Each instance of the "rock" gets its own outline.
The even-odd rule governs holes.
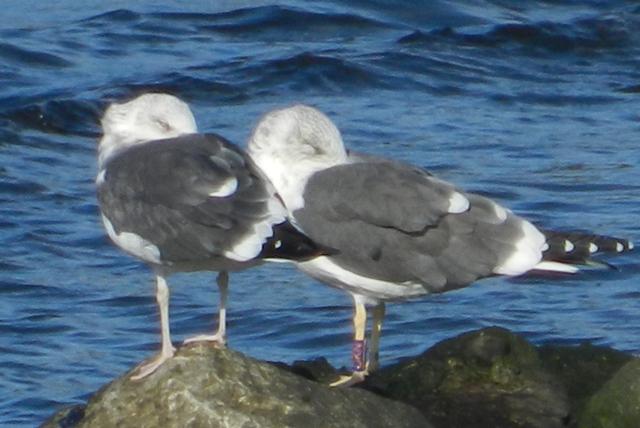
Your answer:
[[[175,356],[153,374],[139,381],[129,380],[131,372],[104,387],[91,397],[77,426],[94,428],[105,427],[244,427],[364,427],[429,427],[427,420],[415,409],[407,405],[379,397],[370,392],[358,389],[334,388],[305,379],[268,363],[254,360],[234,351],[202,343],[197,343],[180,349]],[[64,426],[51,420],[44,427],[57,427]]]
[[[45,423],[45,427],[237,427],[394,427],[552,428],[640,427],[640,361],[627,354],[606,348],[584,345],[576,347],[548,346],[536,348],[520,337],[504,329],[494,327],[471,332],[443,341],[419,356],[406,359],[369,376],[364,383],[353,388],[329,388],[328,383],[338,377],[338,371],[323,358],[296,362],[292,365],[257,361],[234,351],[205,344],[195,344],[182,348],[154,374],[140,381],[129,381],[130,373],[104,387],[90,398],[87,406],[74,406],[60,412]]]
[[[365,387],[389,398],[411,404],[422,411],[436,427],[492,427],[535,427],[548,428],[565,426],[570,411],[568,397],[562,384],[545,371],[534,347],[521,338],[502,328],[487,328],[441,342],[420,356],[382,370],[368,378]]]
[[[580,418],[579,428],[635,428],[640,427],[640,360],[635,359],[626,364],[594,395],[589,400]]]
[[[40,427],[63,428],[72,428],[78,425],[84,416],[85,405],[70,405],[60,410]]]
[[[329,363],[324,357],[320,357],[313,360],[295,361],[291,366],[284,363],[276,362],[272,363],[283,369],[309,380],[322,383],[327,385],[338,379],[341,374],[347,374],[346,370],[340,372]]]
[[[545,368],[557,378],[564,385],[568,395],[572,414],[568,426],[576,426],[579,417],[582,413],[585,405],[592,395],[598,391],[624,364],[633,359],[631,355],[604,347],[583,344],[579,346],[544,346],[539,349],[539,354]]]

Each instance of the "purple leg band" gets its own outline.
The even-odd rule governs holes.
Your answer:
[[[353,371],[365,371],[366,348],[366,344],[365,340],[354,340],[352,346],[352,351]]]

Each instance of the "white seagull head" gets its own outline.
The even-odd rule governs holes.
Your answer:
[[[172,138],[197,132],[197,126],[193,115],[187,104],[176,97],[171,95],[158,93],[148,93],[122,104],[114,103],[108,107],[102,119],[103,136],[99,146],[99,164],[102,165],[107,159],[119,149],[136,144],[155,140]]]
[[[321,160],[329,164],[342,163],[347,157],[339,130],[325,114],[315,108],[304,105],[295,105],[287,108],[274,110],[264,115],[253,131],[249,141],[249,151],[257,155],[267,152],[292,160],[305,160],[312,159],[317,161]]]
[[[248,144],[248,153],[273,183],[292,211],[303,203],[298,195],[309,177],[317,171],[348,162],[347,154],[339,130],[327,116],[315,108],[304,105],[296,105],[286,108],[273,110],[262,117],[250,136]]]

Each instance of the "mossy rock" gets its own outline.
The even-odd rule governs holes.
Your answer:
[[[589,399],[626,363],[633,359],[632,355],[601,346],[594,346],[590,344],[583,344],[579,346],[560,346],[552,345],[542,346],[539,350],[539,354],[545,368],[563,383],[568,393],[572,415],[569,427],[577,426],[577,420]]]
[[[189,427],[393,427],[484,428],[577,428],[579,420],[581,428],[640,427],[640,362],[630,355],[607,348],[584,345],[575,347],[547,346],[537,349],[522,338],[504,329],[493,327],[467,333],[441,342],[417,357],[408,358],[369,376],[364,383],[352,388],[331,388],[326,385],[337,377],[338,371],[322,358],[288,364],[257,361],[234,351],[205,344],[195,344],[182,348],[154,374],[140,381],[130,381],[129,373],[109,384],[93,395],[85,406],[78,405],[62,410],[43,425],[47,428],[96,427]]]
[[[84,410],[83,417],[71,426],[96,428],[107,427],[133,427],[137,428],[178,427],[280,428],[285,427],[401,427],[419,428],[431,426],[419,411],[405,404],[386,399],[361,389],[333,388],[298,376],[269,363],[255,360],[228,349],[219,349],[207,343],[197,343],[179,349],[175,356],[166,362],[155,372],[141,381],[130,380],[130,372],[104,387],[91,397]],[[44,427],[63,427],[69,420],[55,416]]]
[[[579,428],[640,428],[640,360],[636,359],[624,365],[588,402],[580,418]]]
[[[421,410],[435,426],[452,428],[459,427],[535,427],[548,428],[565,426],[570,412],[566,393],[562,385],[544,370],[535,348],[522,338],[504,329],[494,327],[468,333],[439,343],[420,356],[381,371],[368,379],[366,386],[389,398],[411,404]]]

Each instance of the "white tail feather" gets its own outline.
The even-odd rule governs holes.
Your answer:
[[[557,262],[549,261],[543,261],[535,265],[533,269],[539,270],[559,272],[570,273],[576,273],[579,269],[575,266]]]

